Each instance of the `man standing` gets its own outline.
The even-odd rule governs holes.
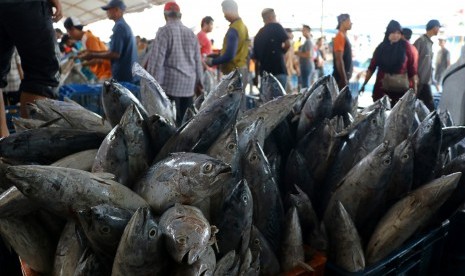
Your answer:
[[[105,44],[97,37],[92,34],[89,30],[83,32],[83,27],[84,27],[78,19],[74,17],[68,17],[64,22],[64,26],[68,33],[71,38],[82,42],[83,49],[86,50],[96,52],[104,52],[108,50]],[[91,60],[82,62],[82,66],[89,66],[89,68],[96,77],[100,81],[111,78],[111,68],[110,61],[106,59],[93,59]]]
[[[339,30],[333,41],[333,64],[334,68],[333,75],[338,84],[339,89],[341,89],[348,85],[351,77],[353,68],[352,59],[352,51],[350,42],[347,36],[347,31],[351,29],[352,23],[349,14],[340,14],[337,18],[338,22],[337,29]]]
[[[290,46],[289,37],[284,29],[276,20],[276,15],[273,9],[267,8],[262,11],[262,17],[265,24],[259,31],[255,37],[253,47],[254,57],[258,62],[260,76],[265,71],[274,75],[282,85],[284,87],[286,87],[287,78],[286,69],[284,58],[284,55]]]
[[[231,23],[223,41],[223,45],[220,56],[214,58],[210,57],[205,60],[206,64],[210,66],[215,65],[220,65],[221,72],[224,74],[228,74],[237,68],[244,78],[244,89],[247,84],[248,73],[247,60],[249,53],[249,42],[248,30],[239,15],[237,3],[232,0],[226,0],[222,2],[222,9],[226,20],[227,20]]]
[[[418,38],[414,43],[414,46],[417,48],[419,55],[418,67],[419,83],[417,95],[417,98],[423,101],[430,111],[434,111],[434,106],[432,94],[430,85],[432,84],[432,63],[433,53],[432,48],[433,42],[430,37],[437,35],[441,26],[438,20],[433,19],[428,22],[426,26],[426,33]]]
[[[0,92],[7,84],[6,77],[10,69],[11,61],[15,46],[17,48],[21,61],[24,74],[24,78],[21,82],[20,87],[20,112],[22,117],[27,117],[26,104],[33,102],[37,99],[46,97],[55,98],[58,96],[56,88],[59,83],[59,62],[55,51],[56,39],[55,31],[52,24],[52,19],[55,23],[60,20],[62,16],[62,10],[60,0],[32,0],[30,1],[0,1]],[[0,94],[0,138],[9,135],[6,125],[6,121],[3,98]]]
[[[413,32],[412,31],[410,28],[403,28],[402,31],[402,35],[404,40],[406,40],[408,48],[409,47],[410,48],[413,55],[413,63],[414,69],[417,73],[418,71],[418,62],[419,56],[417,48],[412,44],[410,42],[411,37]],[[413,79],[414,83],[414,85],[413,85],[415,93],[417,92],[418,86],[418,75],[419,74],[415,75]]]
[[[214,19],[210,16],[205,16],[201,21],[201,29],[197,36],[200,45],[200,49],[202,57],[204,57],[212,53],[212,44],[210,40],[207,35],[207,33],[210,33],[213,29],[213,25]]]
[[[300,69],[301,77],[301,88],[308,88],[310,85],[311,77],[313,73],[315,67],[314,62],[314,46],[311,40],[311,28],[307,25],[303,25],[302,34],[306,38],[305,42],[300,46],[298,51],[295,53],[299,58]]]
[[[126,6],[122,0],[111,0],[106,6],[100,7],[106,11],[109,19],[113,20],[115,24],[112,30],[113,32],[109,46],[109,50],[102,52],[87,51],[77,57],[83,60],[100,59],[109,59],[111,62],[111,67],[112,77],[118,81],[123,82],[133,82],[134,80],[132,73],[132,64],[138,60],[136,43],[135,38],[130,27],[126,22],[123,17]]]
[[[445,47],[446,41],[446,39],[442,38],[438,38],[440,49],[437,54],[435,66],[435,84],[438,91],[440,90],[440,87],[443,75],[446,70],[450,65],[450,54],[449,50]]]
[[[160,84],[170,99],[175,101],[177,115],[176,122],[180,125],[185,112],[188,107],[192,105],[194,92],[202,89],[202,67],[200,55],[199,46],[196,35],[187,27],[182,24],[180,8],[175,2],[167,2],[164,8],[164,16],[166,21],[166,25],[160,28],[157,33],[150,51],[147,70]]]

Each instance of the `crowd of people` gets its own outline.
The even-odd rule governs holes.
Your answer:
[[[262,11],[264,25],[252,38],[245,23],[240,16],[237,3],[233,0],[225,0],[220,4],[225,17],[230,23],[229,28],[225,34],[222,46],[218,52],[214,52],[208,35],[213,29],[214,19],[210,16],[204,16],[200,23],[201,30],[195,35],[191,29],[183,25],[181,9],[174,1],[165,4],[163,14],[167,24],[159,29],[154,39],[149,41],[133,34],[132,30],[124,18],[126,6],[123,0],[110,0],[107,5],[101,7],[114,22],[113,33],[107,45],[82,24],[79,18],[69,17],[64,20],[65,33],[52,27],[50,16],[56,22],[62,18],[60,0],[34,0],[27,3],[2,3],[2,13],[18,8],[14,13],[6,15],[0,20],[8,25],[7,19],[14,15],[19,20],[12,29],[23,27],[21,34],[29,39],[12,36],[5,30],[0,30],[0,37],[6,41],[6,47],[2,47],[0,67],[2,75],[0,85],[4,92],[20,91],[21,116],[26,117],[25,104],[41,97],[56,98],[60,75],[59,61],[56,54],[78,61],[89,73],[90,77],[99,82],[112,78],[122,82],[138,82],[131,74],[132,63],[138,62],[153,75],[176,105],[181,116],[196,96],[203,92],[208,76],[216,75],[215,80],[237,68],[244,78],[244,88],[251,82],[252,76],[256,76],[254,84],[260,89],[259,77],[265,72],[272,73],[289,93],[295,93],[310,86],[315,80],[329,72],[334,76],[340,89],[348,85],[352,74],[352,47],[348,33],[353,25],[349,14],[340,14],[337,18],[337,34],[330,43],[332,54],[329,50],[324,36],[313,39],[311,26],[302,25],[300,38],[294,42],[295,29],[285,29],[278,21],[274,10],[268,7]],[[445,47],[445,39],[439,39],[440,50],[436,55],[434,75],[433,70],[432,37],[438,34],[440,23],[432,19],[426,26],[426,32],[412,44],[408,41],[412,33],[410,29],[403,29],[398,21],[392,20],[387,27],[384,39],[375,50],[361,90],[362,92],[373,73],[377,72],[373,95],[374,101],[388,94],[393,104],[403,95],[387,86],[387,78],[407,79],[408,87],[413,88],[429,109],[434,109],[430,85],[435,84],[440,91],[440,78],[450,64],[450,53]],[[47,28],[40,29],[44,33],[42,46],[30,48],[24,45],[30,42],[28,34],[35,30],[27,22],[32,15]],[[8,135],[4,117],[0,115],[1,136]],[[53,13],[31,14],[40,4]],[[333,64],[333,72],[327,71],[331,59]],[[41,58],[31,60],[30,55]],[[41,66],[36,65],[40,59]]]

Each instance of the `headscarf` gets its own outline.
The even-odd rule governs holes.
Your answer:
[[[379,44],[375,51],[375,57],[377,64],[382,71],[388,73],[398,73],[404,62],[406,57],[406,44],[405,40],[401,39],[398,42],[392,43],[389,40],[389,34],[398,31],[402,32],[401,25],[396,20],[391,20],[388,25],[386,29],[385,36],[382,43]]]

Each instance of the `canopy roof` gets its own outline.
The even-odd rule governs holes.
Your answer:
[[[74,16],[80,19],[81,22],[86,25],[93,22],[107,18],[105,11],[102,10],[101,7],[107,4],[110,0],[61,0],[63,11],[64,16],[67,17]],[[154,5],[160,5],[169,1],[167,0],[124,0],[127,7],[126,13],[131,12],[139,12]]]

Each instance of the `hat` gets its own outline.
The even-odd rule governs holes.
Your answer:
[[[348,14],[341,14],[337,16],[338,25],[337,25],[336,29],[339,29],[341,24],[341,23],[350,18],[350,15]]]
[[[83,25],[78,18],[74,17],[67,17],[63,24],[66,29],[71,29],[73,27],[82,27]]]
[[[179,5],[175,2],[167,2],[164,7],[164,11],[165,13],[172,12],[180,13],[180,9]]]
[[[111,0],[107,5],[100,7],[104,10],[107,10],[111,8],[119,8],[124,11],[126,8],[126,6],[122,0]]]
[[[431,20],[427,23],[426,28],[427,31],[432,29],[436,27],[442,27],[442,26],[438,20],[434,19],[432,20]]]
[[[399,22],[395,20],[391,20],[386,28],[386,30],[385,34],[388,35],[397,31],[400,31],[398,32],[402,33],[402,28]]]

